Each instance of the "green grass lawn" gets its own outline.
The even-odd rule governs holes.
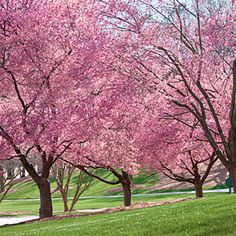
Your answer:
[[[24,212],[25,215],[37,215],[39,210],[39,200],[35,200],[29,199],[30,200],[4,201],[0,204],[0,212]],[[89,209],[106,208],[119,206],[123,206],[123,197],[116,197],[112,198],[108,198],[104,199],[105,198],[83,199],[79,199],[78,203],[76,205],[75,210]],[[134,203],[142,201],[148,202],[164,200],[177,198],[190,197],[194,197],[194,195],[192,194],[186,194],[182,195],[165,195],[155,196],[135,197],[137,196],[132,197],[132,203]],[[53,199],[53,206],[54,212],[55,214],[59,214],[63,213],[63,204],[62,199]]]
[[[194,190],[194,188],[187,189],[171,190],[150,190],[147,188],[156,184],[159,180],[158,174],[153,174],[147,175],[143,173],[133,177],[132,182],[137,186],[132,191],[133,194],[142,193],[153,193],[166,192],[185,191]],[[7,195],[5,199],[32,199],[39,198],[39,192],[37,187],[35,183],[31,180],[32,181],[22,182],[15,184]],[[115,195],[122,194],[122,185],[115,185],[115,186],[104,183],[98,180],[94,179],[91,186],[88,190],[84,192],[83,196],[94,196]],[[98,174],[99,176],[108,180],[115,180],[113,176],[105,170],[99,170]],[[72,183],[70,186],[69,197],[72,197],[76,187],[75,182],[76,184],[76,174],[72,178]],[[52,190],[56,189],[56,183],[54,179],[50,179],[51,185]],[[226,186],[220,186],[204,187],[207,189],[223,188]],[[52,195],[53,198],[61,197],[60,193],[57,192]],[[115,192],[114,190],[115,187]]]
[[[54,236],[66,235],[75,236],[81,235],[86,236],[120,236],[160,236],[209,236],[236,235],[236,198],[234,195],[222,194],[217,195],[198,200],[194,200],[162,206],[144,209],[134,210],[109,214],[98,215],[62,220],[56,220],[44,222],[27,224],[0,228],[0,235],[35,236],[39,235]]]
[[[38,189],[36,185],[33,181],[29,181],[25,182],[22,182],[15,184],[7,195],[5,199],[24,199],[28,198],[31,199],[35,198],[39,198],[39,193]],[[109,195],[113,195],[122,194],[121,185],[115,185],[115,186],[104,183],[98,180],[94,179],[91,186],[88,190],[84,192],[83,196],[88,196]],[[159,177],[155,174],[148,175],[144,174],[139,174],[133,178],[133,183],[138,185],[141,187],[134,190],[134,193],[145,193],[150,192],[144,188],[152,186],[159,180]],[[117,180],[108,171],[104,170],[99,170],[97,174],[101,177],[108,180]],[[76,187],[76,175],[73,175],[70,187],[69,196],[72,197]],[[52,178],[50,179],[51,185],[51,190],[56,189],[56,182]],[[61,197],[60,193],[58,191],[51,196],[55,198]],[[114,188],[120,188],[120,191],[110,191]]]
[[[147,175],[142,173],[133,177],[132,181],[137,187],[131,191],[133,194],[142,193],[152,193],[167,192],[184,191],[195,190],[192,188],[188,189],[170,190],[150,190],[147,188],[154,185],[158,182],[159,178],[156,174]],[[6,199],[32,199],[39,198],[39,193],[38,189],[36,185],[33,181],[28,181],[26,182],[21,182],[14,185],[6,197]],[[107,184],[97,180],[94,180],[91,185],[91,186],[88,190],[84,192],[83,196],[91,196],[118,195],[122,194],[122,190],[121,185],[115,185],[115,186]],[[111,174],[104,170],[100,170],[99,173],[100,176],[109,180],[114,180]],[[71,185],[69,193],[69,197],[72,197],[75,190],[75,184],[76,176],[73,176]],[[51,186],[52,190],[56,188],[56,184],[54,180],[50,178]],[[207,189],[223,188],[226,186],[220,186],[204,187]],[[61,197],[60,193],[57,192],[52,195],[53,198]],[[113,189],[116,188],[116,191]]]

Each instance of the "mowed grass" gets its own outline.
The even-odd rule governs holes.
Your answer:
[[[209,236],[236,235],[236,196],[223,194],[199,200],[195,200],[156,207],[115,213],[98,215],[69,219],[48,221],[0,228],[0,236],[8,235],[27,236],[40,235],[55,236],[66,235],[75,236],[79,235],[92,236],[101,236],[105,235],[114,236],[162,236]]]
[[[9,212],[21,212],[26,215],[37,215],[39,210],[39,200],[27,199],[23,200],[11,200],[3,201],[0,205],[0,211],[3,217],[5,215],[4,213],[5,211],[7,216]],[[106,208],[114,207],[119,206],[123,206],[123,197],[114,197],[112,198],[107,198],[79,199],[75,207],[75,210],[91,209]],[[148,196],[144,196],[140,197],[132,196],[132,203],[141,202],[149,202],[162,201],[170,199],[181,198],[194,197],[194,194],[183,194],[179,195],[170,195]],[[53,204],[54,214],[63,214],[63,203],[62,199],[53,199]]]
[[[6,199],[28,199],[39,198],[39,191],[37,186],[32,180],[24,182],[20,182],[14,185],[8,194],[7,193]],[[113,186],[100,182],[102,181],[94,180],[92,183],[90,188],[83,194],[84,196],[105,195]],[[70,186],[69,197],[72,197],[76,188],[76,183],[77,177],[78,176],[74,175],[71,182]],[[114,180],[113,176],[105,171],[100,171],[99,176],[109,180]],[[51,190],[57,189],[56,188],[56,182],[52,177],[50,180],[51,186]],[[52,195],[53,199],[54,198],[62,197],[61,196],[59,192],[57,192]]]
[[[27,181],[20,182],[14,185],[8,194],[7,193],[6,199],[28,199],[39,198],[39,192],[37,187],[35,183],[31,180]],[[116,185],[110,185],[102,182],[98,180],[94,179],[91,184],[90,188],[84,192],[83,196],[87,196],[112,195],[122,194],[122,187],[120,184]],[[154,185],[158,182],[159,178],[157,174],[153,174],[147,175],[142,173],[133,177],[133,183],[141,187],[136,189],[132,192],[137,193],[146,193],[150,192],[146,188]],[[112,181],[116,180],[113,175],[106,170],[100,170],[96,173],[102,178]],[[75,173],[72,178],[70,186],[69,197],[73,197],[76,187],[77,180],[77,176]],[[51,186],[51,190],[56,189],[56,182],[52,177],[50,180]],[[61,197],[60,193],[57,192],[52,195],[53,198]]]

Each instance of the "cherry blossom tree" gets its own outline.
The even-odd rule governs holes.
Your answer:
[[[145,169],[155,171],[162,173],[173,180],[181,182],[188,182],[194,186],[197,198],[203,197],[203,192],[202,187],[210,172],[213,165],[218,159],[211,147],[207,142],[203,143],[195,140],[196,131],[189,127],[189,133],[187,133],[186,126],[181,126],[178,122],[165,119],[159,113],[155,116],[153,116],[153,111],[148,113],[149,120],[144,119],[144,123],[140,127],[140,132],[136,138],[136,144],[139,148],[140,155],[139,158],[139,162]]]
[[[228,170],[232,179],[234,190],[236,190],[235,119],[235,85],[236,73],[235,48],[236,44],[235,23],[235,1],[207,1],[193,0],[184,2],[179,0],[153,1],[139,0],[127,5],[126,1],[112,2],[105,2],[106,10],[104,14],[113,29],[117,31],[119,35],[124,35],[126,50],[120,56],[124,62],[123,67],[127,74],[133,75],[133,80],[145,89],[144,96],[151,96],[158,101],[162,109],[161,113],[170,120],[174,120],[180,124],[193,129],[196,134],[193,140],[205,143],[209,143],[213,151]],[[163,98],[168,102],[162,107]],[[117,18],[117,8],[120,12]]]
[[[208,154],[205,159],[201,158],[198,157],[200,156],[195,157],[193,152],[192,150],[185,153],[183,154],[188,156],[180,159],[179,160],[178,168],[170,166],[167,164],[162,162],[161,167],[162,173],[171,179],[176,181],[189,183],[193,185],[195,189],[196,198],[202,198],[203,196],[203,185],[209,174],[212,167],[217,160],[218,159],[215,155],[214,153],[210,155]],[[205,151],[204,155],[206,155],[207,151]]]
[[[106,45],[106,50],[99,62],[102,68],[106,67],[106,73],[103,80],[100,80],[94,89],[94,96],[100,98],[94,101],[94,106],[100,107],[99,122],[95,124],[100,128],[95,130],[98,131],[89,136],[82,142],[78,142],[76,148],[69,154],[63,156],[62,159],[66,162],[72,164],[89,175],[105,183],[113,185],[121,184],[123,188],[124,198],[124,206],[131,206],[131,181],[132,175],[137,174],[139,169],[139,165],[137,161],[138,151],[133,142],[133,135],[138,128],[140,118],[144,109],[141,100],[140,93],[137,88],[137,84],[130,83],[130,75],[122,70],[123,62],[119,56],[125,50],[123,43],[109,28],[104,30],[109,33],[109,41]],[[111,181],[103,178],[94,173],[90,173],[90,169],[106,169],[111,173],[115,180]]]
[[[123,120],[122,125],[118,123],[109,123],[109,126],[100,131],[96,136],[94,136],[88,140],[79,147],[78,146],[77,155],[72,154],[74,157],[67,157],[63,158],[64,161],[71,164],[75,167],[79,169],[90,176],[95,178],[107,184],[114,185],[121,184],[123,189],[124,199],[124,206],[131,206],[131,182],[132,176],[138,173],[139,167],[137,160],[138,154],[133,143],[131,135],[127,126],[124,126],[124,122]],[[101,170],[99,169],[104,169],[111,173],[113,180],[107,179],[101,176],[96,174],[96,170]]]
[[[50,190],[50,185],[48,180],[51,168],[60,157],[73,147],[73,141],[79,142],[96,131],[98,124],[98,111],[101,107],[93,105],[95,100],[101,101],[95,90],[103,74],[96,70],[101,52],[105,44],[105,34],[100,30],[101,26],[96,10],[96,3],[84,1],[28,1],[2,0],[0,6],[0,72],[1,76],[0,83],[0,142],[1,158],[18,158],[38,186],[40,194],[40,218],[52,217],[52,204]],[[41,160],[43,173],[39,174],[31,162],[32,157]],[[103,71],[100,64],[99,70]]]

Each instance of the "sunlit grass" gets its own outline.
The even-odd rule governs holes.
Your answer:
[[[22,182],[18,183],[12,187],[6,198],[7,199],[25,199],[29,198],[31,199],[35,198],[39,198],[39,192],[36,184],[32,181]],[[109,195],[113,195],[122,194],[122,190],[121,185],[111,185],[107,184],[95,179],[92,183],[90,188],[84,192],[83,196],[88,196]],[[141,174],[132,178],[135,185],[136,184],[143,185],[144,188],[150,186],[154,185],[159,179],[157,174],[145,175],[146,174]],[[105,170],[100,170],[97,174],[101,177],[108,180],[115,180],[114,176]],[[69,193],[69,197],[72,197],[76,187],[76,174],[72,178],[72,182]],[[56,182],[52,178],[50,179],[51,185],[51,190],[56,189]],[[133,191],[136,193],[143,193],[150,192],[142,188]],[[61,197],[60,192],[53,193],[53,198]],[[110,191],[114,188],[121,189],[117,191]]]
[[[156,207],[122,212],[109,214],[97,215],[85,217],[61,220],[56,220],[37,223],[31,223],[23,225],[6,227],[0,228],[0,236],[9,235],[13,236],[30,235],[38,235],[57,236],[66,234],[72,236],[83,235],[90,236],[101,236],[105,235],[114,236],[132,236],[136,235],[161,236],[185,236],[189,235],[194,236],[205,236],[218,235],[216,236],[236,235],[235,229],[236,225],[236,198],[234,195],[220,194],[218,196],[210,195],[211,197],[202,199]]]
[[[39,206],[39,200],[35,200],[29,199],[30,200],[4,201],[0,204],[0,212],[22,212],[26,215],[36,215],[38,214]],[[105,198],[83,199],[79,199],[79,200],[75,207],[75,210],[89,209],[108,208],[112,207],[121,206],[123,205],[123,197],[115,197],[113,198]],[[165,195],[155,196],[135,197],[137,196],[132,197],[132,203],[141,202],[146,202],[144,201],[150,202],[163,200],[170,199],[188,197],[194,197],[194,195],[192,194],[185,194],[183,195]],[[63,213],[63,204],[62,199],[53,199],[53,206],[54,212],[55,214],[59,214]]]

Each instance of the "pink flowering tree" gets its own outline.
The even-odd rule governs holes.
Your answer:
[[[134,77],[132,81],[139,82],[145,91],[143,96],[151,96],[155,99],[168,101],[162,107],[161,114],[165,114],[165,118],[192,129],[195,134],[193,141],[208,142],[213,151],[228,170],[232,180],[234,189],[236,192],[236,165],[235,100],[236,90],[235,86],[236,72],[235,49],[236,45],[235,22],[235,1],[207,1],[193,0],[184,2],[179,0],[157,1],[136,0],[134,5],[127,5],[126,1],[112,2],[106,2],[107,9],[104,14],[111,27],[124,37],[126,49],[120,56],[125,63],[129,62],[130,66],[124,64],[125,71]],[[117,9],[119,9],[119,17],[116,16]]]
[[[124,126],[124,121],[122,125],[117,123],[107,123],[108,126],[102,130],[95,136],[94,136],[79,146],[78,147],[76,155],[72,153],[73,158],[66,156],[62,159],[66,162],[71,164],[90,176],[95,178],[107,184],[114,185],[121,184],[123,189],[124,199],[124,206],[131,206],[131,182],[132,176],[138,173],[139,167],[137,160],[138,155],[137,150],[134,145],[132,136],[127,126]],[[113,180],[107,179],[100,176],[96,174],[96,170],[100,169],[105,169],[112,174]]]
[[[154,111],[148,113],[148,119],[144,119],[143,123],[140,127],[140,131],[136,138],[136,144],[139,148],[140,155],[139,158],[140,165],[146,169],[156,171],[165,175],[171,179],[176,181],[189,183],[194,186],[196,194],[196,198],[200,198],[203,197],[203,192],[202,187],[210,172],[213,165],[218,159],[211,147],[207,142],[203,143],[200,141],[196,141],[195,136],[199,127],[195,127],[196,130],[193,132],[192,128],[181,125],[178,122],[165,119],[158,112],[157,116],[153,116],[154,112]]]
[[[64,161],[72,164],[89,175],[105,183],[113,185],[121,184],[123,188],[124,198],[124,206],[131,206],[131,179],[133,175],[138,173],[139,165],[137,161],[138,155],[138,151],[133,142],[133,136],[137,129],[138,131],[139,121],[145,106],[141,103],[140,93],[137,89],[138,84],[130,83],[131,77],[127,71],[123,70],[123,60],[119,55],[125,51],[125,46],[122,40],[114,34],[112,29],[108,27],[105,29],[109,36],[109,39],[106,45],[106,51],[103,56],[99,61],[100,66],[96,68],[97,73],[104,74],[104,65],[106,69],[105,74],[93,88],[93,93],[94,97],[93,104],[94,107],[101,107],[98,115],[99,119],[96,120],[96,132],[92,132],[92,135],[88,135],[82,142],[78,142],[76,146],[69,155],[67,154],[62,157]],[[95,172],[89,172],[93,169],[106,169],[111,173],[115,180],[111,181],[95,174]]]
[[[212,167],[217,160],[218,159],[213,152],[213,154],[208,154],[206,149],[205,151],[204,149],[204,157],[206,158],[200,157],[199,158],[199,153],[195,154],[194,149],[190,149],[192,150],[181,153],[181,155],[176,156],[177,162],[176,166],[169,165],[168,163],[162,162],[161,163],[161,169],[162,173],[171,179],[176,181],[189,183],[193,185],[195,190],[196,198],[202,198],[203,196],[203,185],[207,178],[210,172]],[[170,163],[173,164],[174,162]]]
[[[98,59],[105,44],[105,35],[100,30],[99,19],[96,14],[96,4],[85,1],[78,2],[74,1],[24,1],[2,0],[0,6],[0,72],[1,76],[0,83],[0,142],[1,158],[6,159],[10,157],[19,159],[39,188],[40,196],[40,218],[52,217],[52,205],[49,178],[51,168],[58,159],[73,147],[74,141],[79,142],[96,131],[98,122],[97,115],[100,107],[92,105],[97,98],[95,88],[103,74],[98,74],[97,68]],[[41,160],[42,172],[40,175],[31,162],[32,157]],[[93,24],[93,28],[88,27]]]

